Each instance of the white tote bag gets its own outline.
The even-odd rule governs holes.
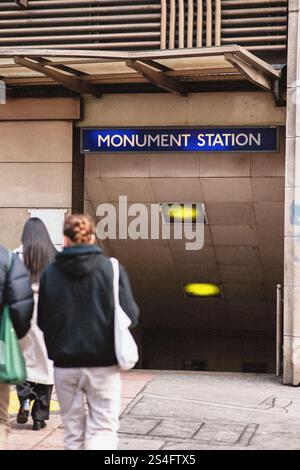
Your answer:
[[[114,298],[114,332],[115,352],[118,364],[121,370],[129,370],[134,367],[138,360],[138,349],[133,337],[129,329],[132,322],[121,306],[119,300],[119,264],[118,260],[114,258],[110,258],[112,264],[114,276],[113,278]]]

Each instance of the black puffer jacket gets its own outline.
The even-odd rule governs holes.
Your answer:
[[[30,327],[30,323],[33,311],[33,296],[29,276],[24,265],[20,260],[17,255],[13,254],[11,269],[8,274],[8,252],[4,247],[0,246],[0,313],[5,302],[9,305],[11,318],[18,338],[22,338],[26,334]]]
[[[56,367],[97,367],[110,366],[117,363],[114,351],[114,308],[113,285],[113,269],[110,261],[97,246],[89,245],[80,245],[66,248],[56,256],[56,260],[43,273],[40,284],[38,312],[38,325],[43,330],[49,358],[53,360]],[[128,278],[124,269],[120,264],[120,304],[132,321],[133,327],[136,323],[138,316],[138,308],[133,298]]]

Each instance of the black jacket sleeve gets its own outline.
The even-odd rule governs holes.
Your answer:
[[[0,246],[0,307],[3,306],[5,297],[5,289],[6,279],[8,268],[8,255],[7,251],[4,247]]]
[[[138,322],[139,309],[133,297],[133,296],[128,276],[123,266],[119,263],[119,294],[120,304],[123,309],[131,320],[132,322],[131,328],[132,327],[136,326]]]
[[[18,338],[22,338],[28,331],[30,327],[33,310],[34,301],[33,300],[33,294],[28,273],[24,264],[18,257],[16,254],[13,254],[12,265],[7,278],[5,299],[10,309],[11,320],[12,320]]]

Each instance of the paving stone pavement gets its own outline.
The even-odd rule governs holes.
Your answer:
[[[279,449],[300,450],[300,388],[281,385],[281,380],[266,374],[254,374],[166,371],[149,371],[135,370],[122,375],[123,387],[119,450],[164,450],[245,449],[259,449],[264,450]],[[63,450],[63,429],[58,411],[52,413],[47,428],[37,432],[31,430],[31,424],[17,425],[15,416],[11,416],[11,431],[6,449],[57,450]]]

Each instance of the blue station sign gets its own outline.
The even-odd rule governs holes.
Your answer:
[[[82,129],[81,144],[81,153],[94,152],[104,153],[141,152],[247,152],[274,152],[278,151],[278,127],[270,127],[238,128],[233,128],[104,128],[98,129],[86,128]]]

